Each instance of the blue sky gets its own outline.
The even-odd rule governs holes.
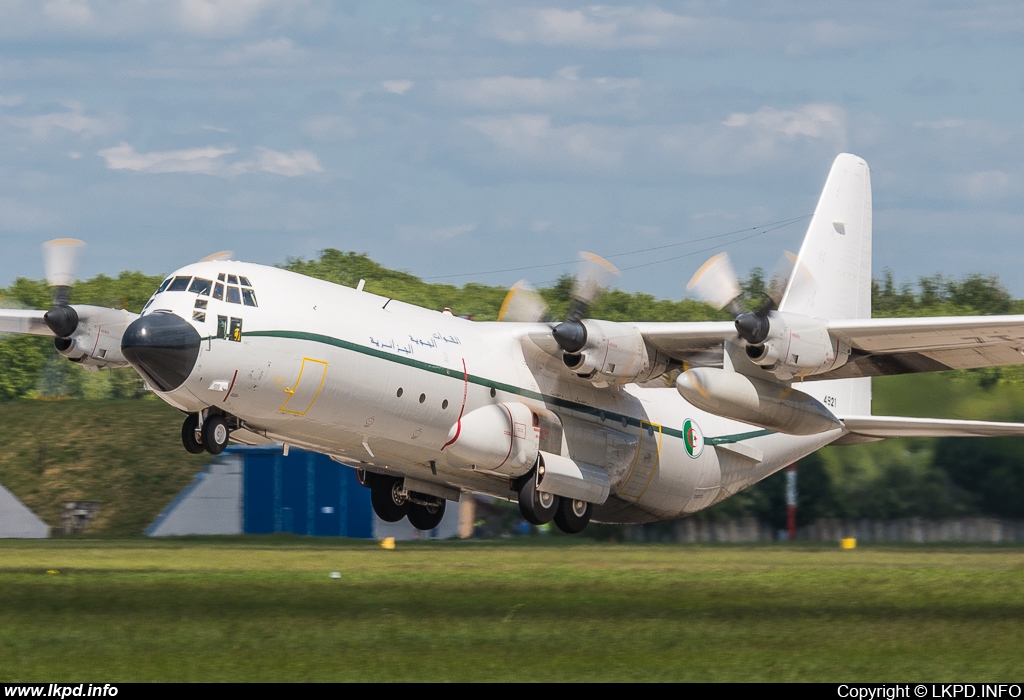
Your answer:
[[[784,249],[796,249],[804,232],[800,222],[751,237],[751,228],[811,213],[833,157],[844,150],[863,156],[872,168],[876,275],[887,265],[903,281],[927,274],[996,273],[1016,296],[1024,296],[1019,250],[1024,229],[1024,6],[1014,2],[677,2],[600,5],[497,2],[276,2],[272,0],[0,0],[0,285],[20,276],[42,278],[39,244],[58,235],[80,237],[89,243],[80,277],[129,269],[160,274],[225,248],[250,261],[274,263],[332,248],[365,252],[383,264],[427,278],[509,284],[524,276],[542,285],[568,269],[580,249],[617,257],[623,289],[679,299],[692,272],[718,248],[730,251],[739,270],[774,266]]]

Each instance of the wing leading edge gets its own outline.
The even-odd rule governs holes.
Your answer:
[[[1011,423],[965,420],[897,417],[890,416],[846,416],[840,418],[849,433],[864,437],[878,439],[902,437],[995,437],[1024,436],[1024,423]]]
[[[856,319],[832,321],[826,325],[831,336],[848,344],[853,352],[846,364],[832,371],[807,377],[806,381],[876,376],[1024,364],[1024,315],[1000,316],[937,317],[890,319]],[[636,323],[646,342],[671,357],[684,362],[694,354],[716,348],[737,336],[732,322],[680,322],[676,323]]]
[[[0,333],[11,333],[53,336],[53,332],[47,327],[44,321],[45,310],[22,310],[0,309]]]

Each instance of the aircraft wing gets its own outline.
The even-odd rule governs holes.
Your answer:
[[[0,309],[0,333],[11,333],[53,336],[53,332],[45,325],[43,318],[46,312],[42,310],[28,310]]]
[[[736,328],[732,321],[724,322],[640,322],[631,324],[639,330],[649,345],[677,359],[684,360],[688,354],[721,347],[725,341],[736,337]]]
[[[833,371],[806,379],[829,379],[886,375],[1024,364],[1024,315],[1003,316],[941,317],[885,319],[861,319],[833,321],[828,324],[828,333],[850,345],[853,351],[848,363]]]
[[[871,438],[920,437],[981,437],[1024,436],[1024,423],[1015,423],[946,419],[914,418],[886,416],[848,416],[840,418],[849,432],[855,435]]]

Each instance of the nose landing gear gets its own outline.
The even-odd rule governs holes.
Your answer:
[[[193,454],[198,454],[206,451],[215,455],[222,453],[229,441],[230,431],[225,416],[220,414],[208,414],[205,410],[200,413],[189,414],[183,423],[181,436],[184,449]]]

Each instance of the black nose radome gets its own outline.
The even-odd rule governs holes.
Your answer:
[[[122,338],[121,349],[123,355],[146,379],[155,389],[165,392],[174,390],[183,384],[194,368],[200,349],[200,336],[193,326],[178,316],[170,313],[152,313],[136,320],[128,326]]]

